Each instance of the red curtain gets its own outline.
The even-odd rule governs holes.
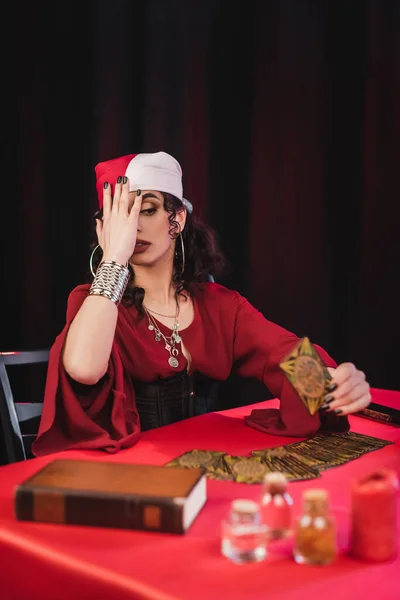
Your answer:
[[[216,228],[232,269],[221,283],[238,289],[272,320],[324,346],[339,362],[350,360],[365,371],[373,386],[399,389],[399,296],[395,288],[399,277],[399,241],[400,37],[400,7],[397,1],[363,1],[277,0],[253,2],[155,0],[76,3],[14,2],[7,27],[14,42],[9,55],[10,68],[3,89],[7,89],[9,108],[3,119],[7,156],[3,179],[1,254],[3,282],[0,345],[2,350],[48,347],[63,326],[68,292],[88,276],[89,246],[95,230],[92,216],[95,211],[94,164],[123,153],[164,150],[173,154],[183,165],[185,194],[195,206],[195,211]]]

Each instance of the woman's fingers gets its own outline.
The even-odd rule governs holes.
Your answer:
[[[321,408],[330,412],[336,412],[339,414],[351,414],[366,407],[371,402],[370,386],[366,380],[365,373],[357,369],[353,363],[343,363],[337,367],[333,375],[332,382],[336,387],[325,397],[325,405]]]
[[[366,383],[365,374],[361,371],[355,371],[353,375],[342,383],[338,385],[334,393],[334,396],[337,400],[348,397],[354,389],[358,384]],[[336,376],[334,381],[337,382]]]
[[[351,408],[353,404],[359,400],[368,396],[369,394],[369,386],[365,380],[358,383],[354,380],[354,385],[348,392],[345,396],[336,397],[333,393],[334,398],[329,404],[329,410],[332,411],[339,409],[345,412],[352,412]]]
[[[335,369],[334,378],[333,376],[334,383],[336,383],[338,387],[342,387],[346,381],[347,382],[350,379],[356,374],[357,370],[353,363],[342,363]]]
[[[136,193],[136,196],[129,215],[129,218],[131,222],[136,222],[136,225],[139,216],[142,204],[142,193],[140,189],[138,189]]]
[[[122,176],[118,176],[117,181],[115,185],[114,195],[112,203],[112,213],[117,214],[119,210],[119,206],[122,189],[122,184],[123,178]]]
[[[367,407],[370,404],[371,398],[369,391],[367,391],[355,400],[347,404],[342,405],[335,409],[335,413],[343,415],[352,414]]]
[[[111,185],[107,182],[105,182],[103,189],[103,218],[107,220],[109,216],[111,211],[112,202],[111,189]]]
[[[137,194],[131,211],[129,211],[129,206],[131,201],[129,191],[129,181],[127,177],[119,176],[115,185],[113,198],[108,188],[104,192],[104,217],[100,226],[96,221],[96,230],[99,242],[103,250],[103,256],[107,256],[110,259],[125,264],[129,259],[134,251],[136,240],[138,224],[138,218],[141,208],[142,201],[141,194]]]
[[[119,212],[123,214],[124,216],[128,216],[129,202],[129,181],[128,179],[125,175],[122,179],[121,188],[121,190],[119,202]]]

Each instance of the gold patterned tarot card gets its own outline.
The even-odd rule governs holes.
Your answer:
[[[207,473],[206,474],[208,479],[227,481],[233,481],[233,477],[230,471],[230,470],[223,466],[218,466],[216,467],[207,469]]]
[[[210,479],[223,480],[233,481],[233,477],[230,469],[228,465],[225,460],[225,457],[228,455],[225,453],[220,453],[221,455],[215,462],[212,466],[207,469],[207,475]]]
[[[339,439],[342,445],[348,445],[355,448],[359,448],[364,454],[366,450],[370,450],[379,449],[389,444],[395,443],[381,438],[378,438],[359,433],[354,432],[350,432],[352,431],[340,434],[329,433],[331,434],[323,434],[326,436],[329,435],[329,439]]]
[[[260,456],[267,466],[269,471],[277,471],[283,473],[288,480],[293,481],[307,480],[312,479],[319,478],[320,474],[318,468],[314,465],[313,467],[299,455],[294,454],[284,447],[283,446],[271,449],[252,451],[252,456]]]
[[[235,482],[252,484],[255,483],[262,483],[266,474],[271,471],[259,456],[255,456],[249,457],[225,455],[224,458],[224,462],[226,463]]]
[[[220,461],[225,454],[224,452],[211,451],[198,449],[194,449],[184,453],[166,464],[165,466],[172,467],[195,468],[202,468],[210,478],[226,479],[230,478],[232,477],[223,477],[224,471]],[[216,478],[211,476],[216,473]]]
[[[331,375],[316,350],[307,337],[304,337],[299,342],[280,364],[280,367],[285,374],[296,391],[310,414],[314,415],[324,403],[325,396],[328,392],[328,388],[331,380]]]
[[[312,467],[321,470],[325,470],[325,469],[343,464],[343,460],[335,448],[331,448],[325,445],[317,435],[309,440],[304,440],[304,442],[289,444],[290,450],[293,454],[298,455]]]
[[[322,470],[332,467],[341,465],[355,459],[368,452],[379,449],[388,443],[383,440],[372,438],[351,432],[339,434],[329,433],[316,436],[310,439],[294,443],[287,446],[293,452],[302,456],[303,459],[309,461],[310,465],[314,466]]]

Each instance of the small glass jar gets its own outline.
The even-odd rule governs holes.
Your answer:
[[[230,510],[227,519],[222,522],[222,532],[221,551],[224,556],[235,563],[240,563],[259,562],[265,559],[267,555],[267,528],[262,522],[259,504],[251,500],[243,499],[238,499],[231,503]]]
[[[295,530],[294,550],[293,551],[295,561],[300,564],[321,565],[331,564],[337,556],[337,538],[336,523],[334,518],[329,511],[329,497],[327,491],[320,489],[310,489],[303,492],[303,513],[297,520]]]
[[[284,474],[279,472],[272,472],[265,475],[263,492],[261,500],[261,513],[263,523],[267,525],[269,539],[274,540],[281,539],[289,536],[292,531],[292,514],[293,500],[288,491],[288,482]]]

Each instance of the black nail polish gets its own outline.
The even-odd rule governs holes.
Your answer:
[[[326,397],[324,401],[325,404],[327,404],[331,403],[334,399],[335,398],[331,395],[330,395],[326,396]]]
[[[342,414],[342,410],[340,409],[336,409],[334,410],[335,414],[339,415]]]
[[[140,196],[141,195],[141,191],[139,188],[137,191],[137,196]]]
[[[328,388],[329,393],[330,392],[332,392],[337,388],[337,384],[336,383],[332,383]]]
[[[127,178],[125,175],[123,178],[123,184],[126,184],[128,179]]]
[[[329,408],[329,404],[325,404],[327,403],[323,404],[320,408],[320,410],[324,411],[328,409]]]
[[[105,182],[104,185],[104,189],[107,189],[108,185],[108,182]]]
[[[120,176],[118,176],[117,181],[117,182],[119,185],[122,181],[122,177]]]

